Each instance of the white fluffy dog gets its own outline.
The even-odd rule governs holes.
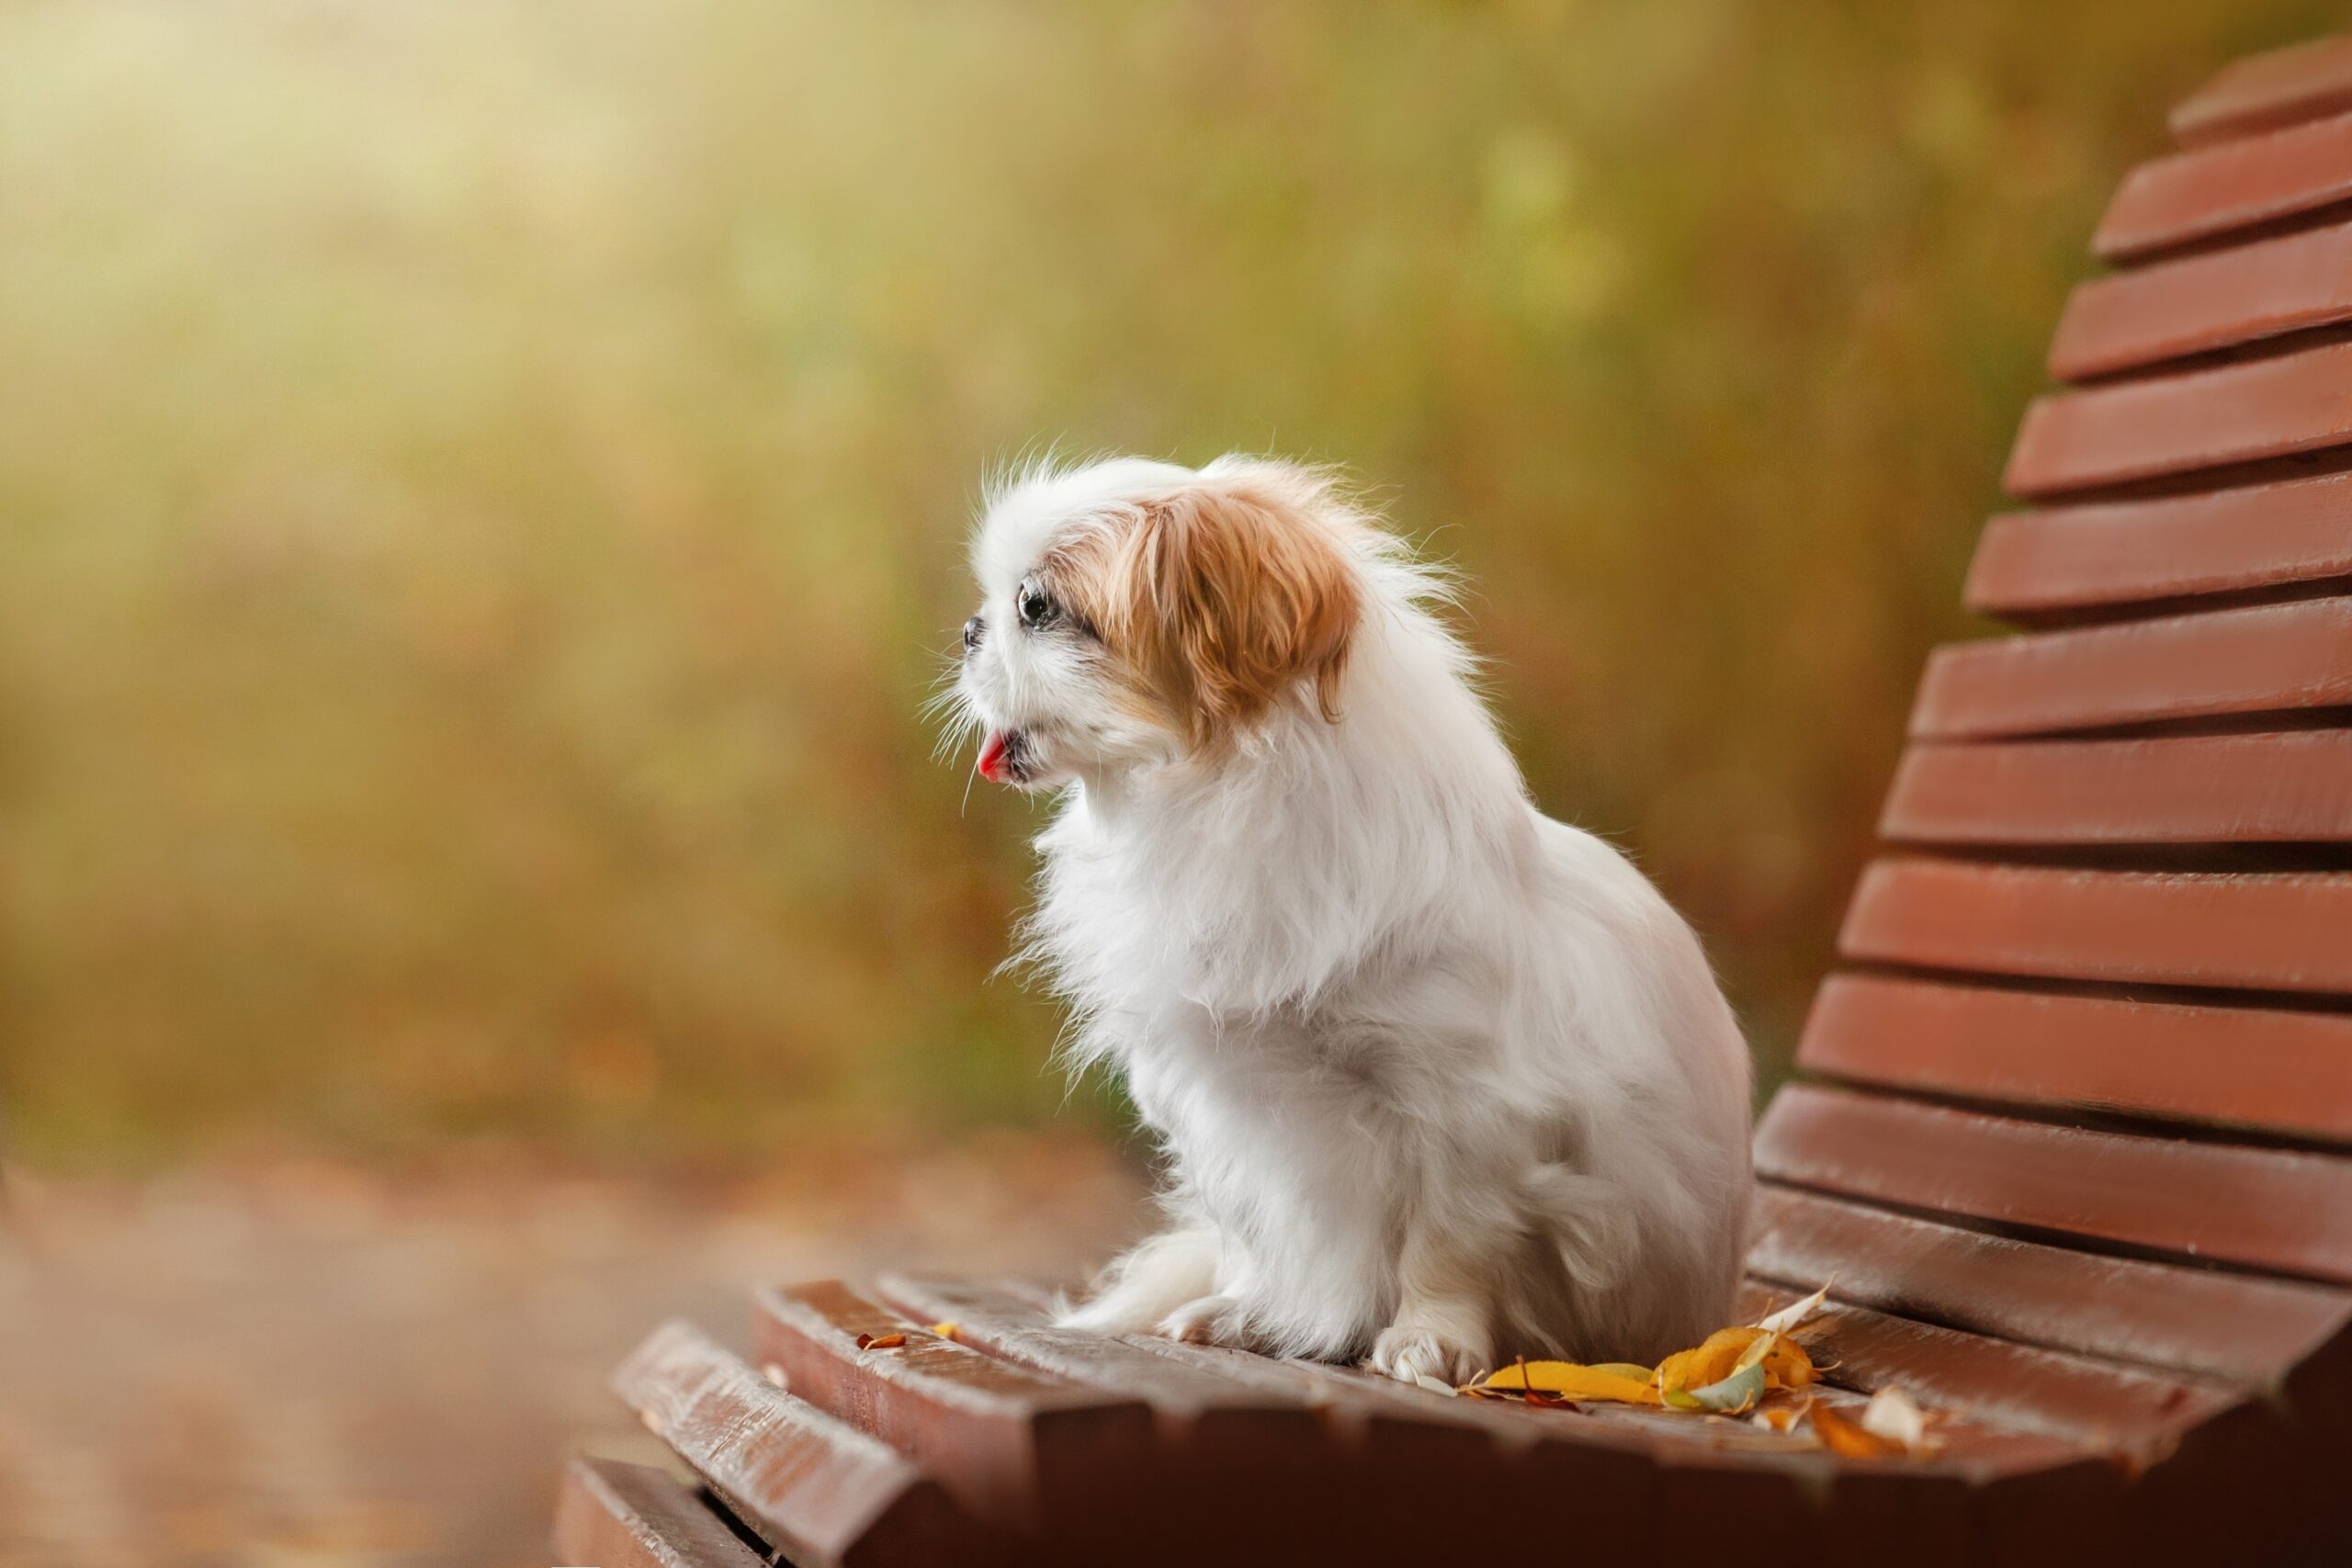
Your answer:
[[[1461,1380],[1520,1355],[1650,1361],[1730,1321],[1749,1191],[1749,1068],[1741,1035],[1691,931],[1625,858],[1597,838],[1539,815],[1470,680],[1474,661],[1438,616],[1442,583],[1321,470],[1231,456],[1198,470],[1131,457],[1020,473],[990,495],[973,551],[984,603],[966,626],[956,698],[990,780],[1058,792],[1027,950],[1073,1006],[1076,1062],[1115,1064],[1167,1156],[1169,1227],[1120,1259],[1068,1324],[1373,1365],[1395,1376]]]

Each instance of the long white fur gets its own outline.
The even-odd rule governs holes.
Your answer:
[[[1264,716],[1236,748],[1207,757],[1106,703],[1099,669],[1066,640],[1020,636],[1013,595],[1046,549],[1073,530],[1125,526],[1157,501],[1264,460],[1229,457],[1199,471],[1128,457],[1014,475],[990,498],[972,551],[988,632],[967,658],[956,687],[969,724],[1033,733],[1061,804],[1036,842],[1044,865],[1027,949],[1074,1010],[1069,1055],[1119,1070],[1165,1156],[1167,1230],[1117,1262],[1069,1323],[1110,1331],[1149,1331],[1455,1380],[1521,1355],[1651,1361],[1730,1321],[1749,1193],[1749,1066],[1739,1031],[1691,931],[1628,860],[1597,837],[1541,816],[1470,680],[1474,661],[1442,620],[1440,581],[1325,481],[1306,488],[1341,516],[1363,604],[1334,724],[1303,690]]]

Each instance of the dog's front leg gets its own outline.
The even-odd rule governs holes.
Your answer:
[[[1508,1243],[1465,1214],[1436,1215],[1422,1211],[1408,1218],[1398,1261],[1398,1303],[1391,1324],[1376,1337],[1371,1359],[1375,1371],[1408,1382],[1426,1376],[1451,1384],[1462,1384],[1494,1364],[1488,1283],[1479,1269],[1480,1260],[1491,1261]]]

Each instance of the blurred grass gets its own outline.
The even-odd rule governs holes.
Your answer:
[[[2122,168],[2158,149],[2161,107],[2228,55],[2327,29],[2332,8],[2295,0],[1864,6],[1818,0],[1294,6],[430,0],[393,6],[304,0],[10,0],[0,6],[0,1077],[24,1151],[51,1161],[138,1159],[258,1134],[395,1149],[473,1132],[520,1133],[605,1151],[745,1147],[873,1122],[928,1128],[1054,1115],[1050,1010],[989,974],[1019,902],[1031,810],[935,763],[914,710],[966,606],[958,547],[978,470],[1034,438],[1186,457],[1266,446],[1342,462],[1386,487],[1396,518],[1473,574],[1475,630],[1541,802],[1628,844],[1704,930],[1769,1067],[1783,1061],[1869,832],[1922,649],[1965,630],[1955,588],[2086,232]]]

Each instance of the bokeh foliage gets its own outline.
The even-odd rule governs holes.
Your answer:
[[[1341,462],[1383,487],[1397,521],[1470,573],[1472,629],[1540,801],[1629,845],[1704,930],[1769,1068],[1783,1061],[1864,845],[1924,648],[1966,630],[1955,588],[2087,231],[2121,169],[2159,148],[2161,107],[2228,55],[2327,29],[2333,8],[2296,0],[2005,1],[1922,6],[1812,0],[1351,5],[282,0],[14,0],[0,6],[0,1081],[26,1148],[60,1160],[135,1155],[261,1132],[392,1148],[479,1129],[612,1149],[738,1147],[876,1120],[928,1127],[1056,1114],[1051,1011],[990,974],[1019,902],[1032,810],[935,761],[916,710],[966,606],[959,544],[979,471],[1034,440],[1181,456],[1267,447]]]

